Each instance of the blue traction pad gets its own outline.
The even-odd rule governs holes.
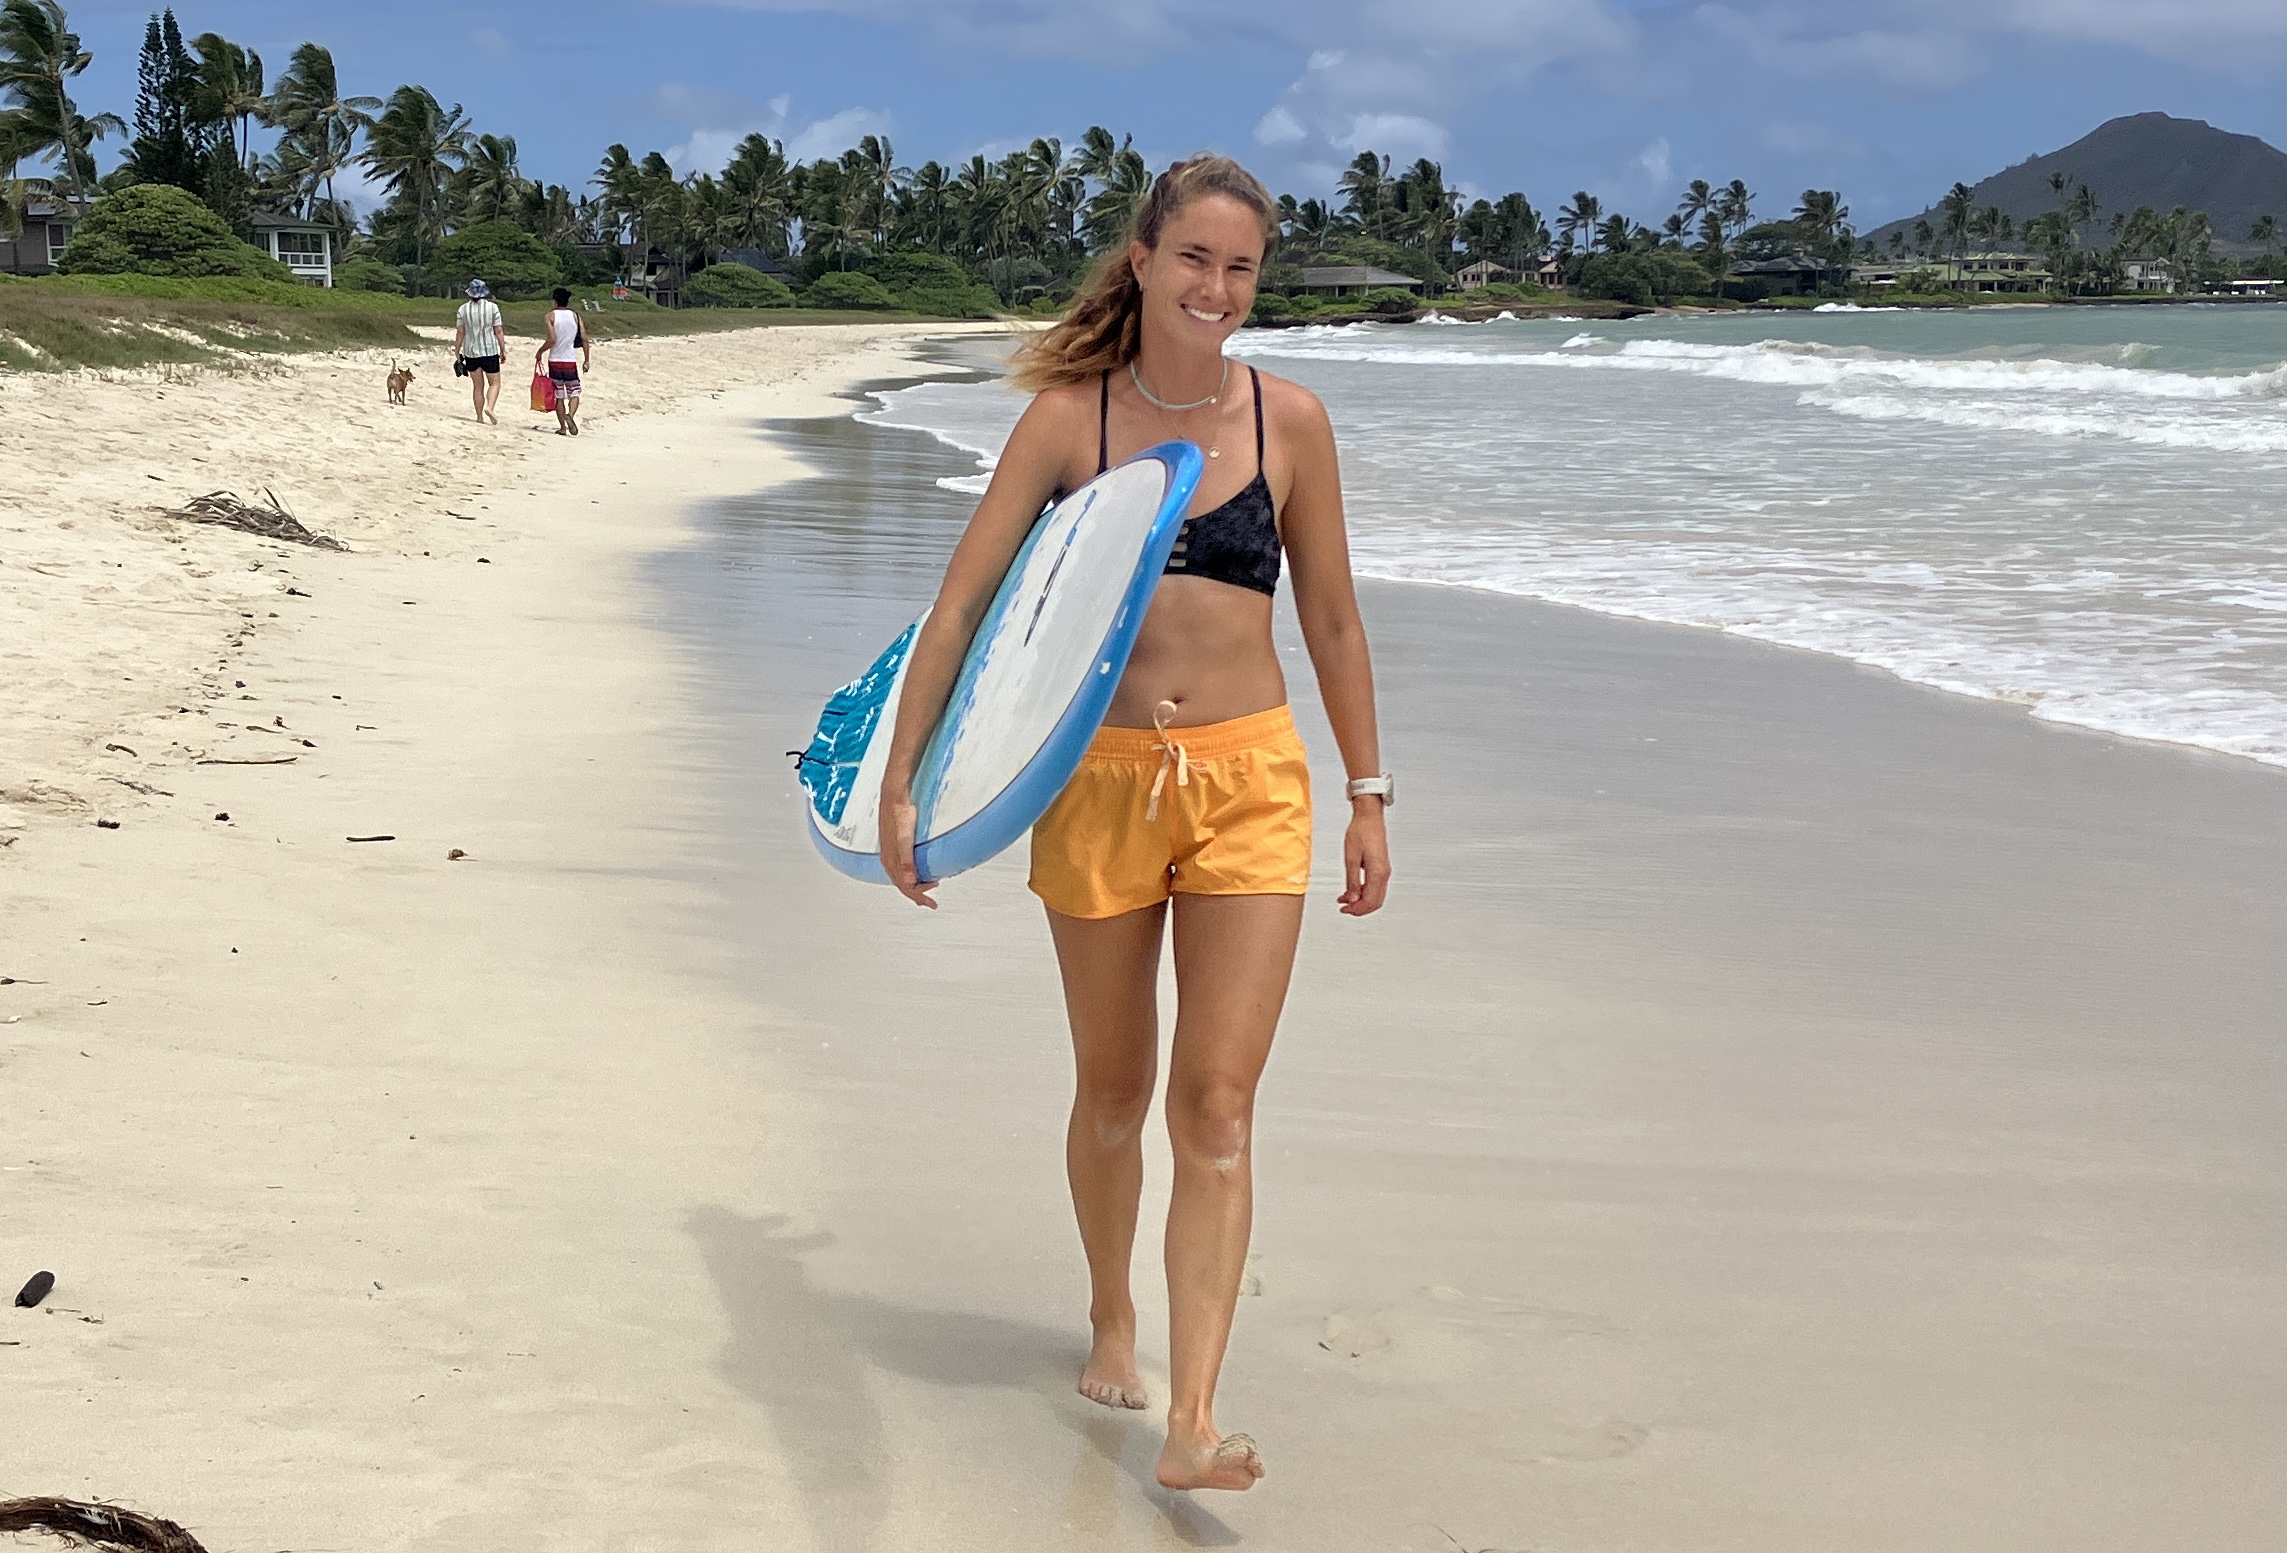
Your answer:
[[[810,745],[798,758],[799,778],[816,812],[828,825],[839,824],[856,781],[859,767],[920,626],[918,621],[898,637],[860,677],[835,692],[825,706]]]

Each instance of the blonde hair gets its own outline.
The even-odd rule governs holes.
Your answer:
[[[1215,193],[1235,199],[1261,217],[1267,256],[1278,237],[1278,207],[1265,185],[1230,157],[1205,153],[1172,165],[1154,181],[1121,239],[1099,258],[1055,325],[1030,339],[1016,352],[1010,377],[1013,386],[1028,392],[1079,382],[1128,365],[1137,355],[1141,331],[1142,293],[1128,255],[1136,241],[1155,249],[1168,220],[1194,199]]]

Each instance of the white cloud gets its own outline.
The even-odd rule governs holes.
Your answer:
[[[1418,156],[1437,157],[1444,155],[1448,137],[1444,128],[1431,120],[1416,115],[1386,113],[1354,115],[1346,130],[1331,138],[1335,144],[1353,151],[1372,150],[1388,154],[1399,163]]]
[[[1254,130],[1254,138],[1258,143],[1268,146],[1292,144],[1306,139],[1309,131],[1283,106],[1274,105],[1258,122]]]
[[[1673,181],[1674,176],[1672,164],[1670,143],[1666,137],[1660,137],[1644,147],[1635,159],[1634,166],[1643,172],[1655,190],[1665,190]]]
[[[496,28],[487,26],[475,29],[470,35],[470,41],[479,53],[489,58],[499,59],[507,57],[512,51],[512,44],[506,35]]]
[[[756,132],[782,141],[789,159],[803,161],[839,154],[867,134],[888,136],[893,122],[888,112],[856,105],[824,118],[797,123],[791,119],[791,97],[781,93],[759,109],[736,94],[701,92],[666,84],[641,101],[659,117],[678,120],[691,128],[686,139],[662,153],[679,174],[721,171],[745,137]]]
[[[866,133],[886,137],[891,133],[891,116],[888,112],[861,107],[852,107],[812,123],[786,139],[786,154],[790,160],[805,161],[838,154],[853,145]]]

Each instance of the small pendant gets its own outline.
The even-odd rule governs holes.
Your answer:
[[[1210,459],[1220,458],[1220,451],[1219,447],[1211,447],[1208,451],[1208,455]]]

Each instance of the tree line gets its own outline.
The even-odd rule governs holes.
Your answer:
[[[304,42],[272,81],[259,54],[212,31],[184,38],[171,9],[151,18],[141,53],[133,118],[82,114],[69,89],[91,60],[57,0],[0,0],[0,231],[36,198],[90,199],[138,183],[182,187],[242,231],[258,209],[292,214],[333,228],[338,275],[378,289],[440,290],[452,271],[482,262],[503,273],[599,281],[656,253],[681,274],[700,273],[731,253],[777,261],[803,286],[830,272],[873,272],[891,254],[936,255],[1006,306],[1057,299],[1124,230],[1153,178],[1131,137],[1093,126],[1071,147],[1046,136],[999,157],[902,166],[888,136],[867,134],[837,156],[792,160],[780,139],[751,133],[718,169],[679,172],[660,151],[610,145],[581,190],[525,176],[515,137],[479,129],[464,108],[411,83],[378,97],[345,93],[330,50]],[[1556,278],[1589,294],[1646,302],[1738,294],[1737,263],[1795,255],[1819,260],[1839,288],[1852,262],[1882,257],[1858,237],[1837,191],[1805,189],[1788,214],[1759,220],[1747,184],[1693,181],[1657,226],[1642,224],[1581,190],[1546,218],[1521,191],[1468,200],[1429,157],[1404,166],[1365,150],[1341,173],[1332,199],[1278,197],[1284,242],[1263,276],[1267,293],[1298,291],[1304,266],[1374,265],[1442,289],[1463,266],[1486,259],[1529,283],[1554,263]],[[1932,223],[1892,235],[1890,256],[1930,259],[2020,240],[2046,256],[2060,283],[2094,290],[2115,283],[2126,258],[2162,255],[2196,270],[2213,252],[2205,218],[2184,212],[2117,214],[2106,228],[2086,187],[2055,179],[2059,208],[2027,223],[2022,234],[1958,183]],[[378,185],[383,199],[361,218],[336,191],[353,172]],[[116,166],[98,176],[96,145],[124,141]]]

